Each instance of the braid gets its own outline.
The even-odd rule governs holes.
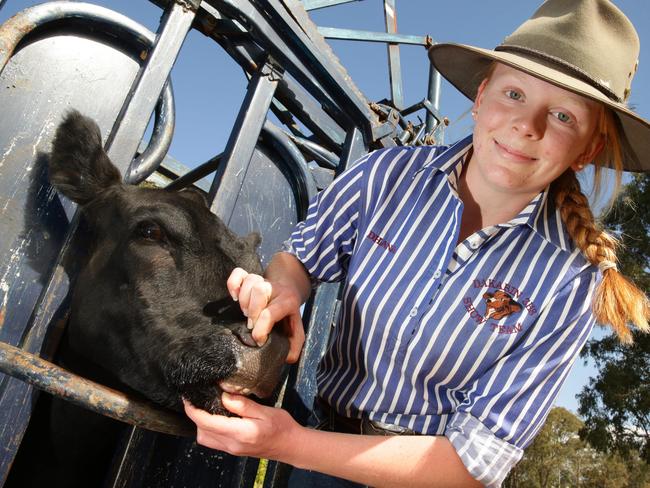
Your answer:
[[[650,315],[650,307],[645,294],[619,272],[616,266],[617,259],[616,252],[619,244],[617,239],[598,227],[595,222],[587,199],[581,190],[580,185],[573,170],[570,169],[553,183],[552,189],[557,207],[572,239],[588,260],[602,270],[603,278],[596,290],[592,305],[596,320],[602,324],[610,324],[622,343],[632,343],[632,334],[628,324],[632,323],[644,332],[649,332],[648,319]]]

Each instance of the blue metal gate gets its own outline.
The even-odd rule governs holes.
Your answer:
[[[40,389],[133,425],[116,452],[109,486],[251,486],[259,461],[202,451],[186,435],[188,427],[185,420],[83,380],[50,363],[65,324],[68,292],[75,269],[63,269],[77,224],[74,205],[58,199],[45,179],[44,156],[58,121],[71,106],[94,118],[108,137],[104,147],[130,183],[139,183],[154,173],[175,188],[196,185],[207,193],[213,210],[239,235],[257,230],[263,237],[261,256],[264,263],[287,236],[293,225],[305,215],[308,200],[339,172],[370,149],[395,145],[422,144],[445,128],[437,109],[439,77],[431,70],[428,93],[420,103],[404,108],[398,45],[404,43],[427,45],[431,39],[396,34],[395,0],[383,0],[386,17],[386,33],[371,33],[318,28],[309,18],[307,11],[353,0],[153,0],[164,12],[156,34],[121,15],[93,4],[52,1],[20,12],[0,27],[0,352],[0,485],[4,482],[20,445]],[[174,129],[174,100],[169,74],[190,29],[197,29],[220,45],[249,75],[247,91],[225,148],[220,154],[189,172],[166,157]],[[298,421],[305,422],[315,394],[313,375],[337,312],[337,285],[321,285],[305,308],[307,340],[301,362],[290,372],[281,402]],[[352,82],[323,37],[388,42],[392,99],[383,103],[370,103]],[[270,462],[264,486],[281,486],[286,480],[287,468]],[[140,148],[141,141],[153,112],[155,116],[153,135],[145,148]],[[405,117],[424,110],[425,122],[413,125]],[[281,128],[266,118],[269,110],[285,125]]]

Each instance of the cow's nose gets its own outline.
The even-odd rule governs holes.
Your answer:
[[[258,348],[259,347],[256,343],[252,336],[251,332],[246,326],[244,322],[242,324],[231,329],[234,335],[246,346]]]

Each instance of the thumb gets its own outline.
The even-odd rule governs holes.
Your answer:
[[[258,404],[243,395],[231,394],[224,391],[221,397],[222,404],[228,411],[241,417],[258,418],[262,407]]]

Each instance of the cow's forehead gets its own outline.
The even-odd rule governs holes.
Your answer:
[[[188,216],[204,218],[211,215],[207,206],[200,198],[190,198],[182,193],[171,191],[166,191],[162,189],[134,187],[127,187],[127,191],[123,193],[123,198],[127,200],[120,204],[127,204],[129,209],[136,209],[142,206],[149,207],[159,205],[179,208],[189,214]]]

